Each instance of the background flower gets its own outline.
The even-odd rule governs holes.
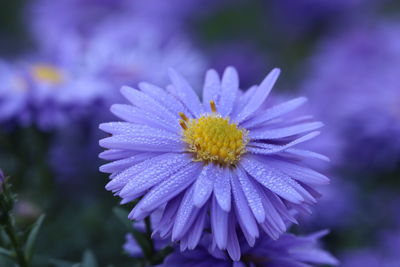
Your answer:
[[[243,252],[241,259],[238,261],[233,261],[222,252],[208,248],[210,241],[209,236],[205,236],[202,240],[201,245],[196,249],[192,251],[186,251],[182,253],[173,253],[167,257],[164,263],[160,265],[164,267],[173,266],[188,266],[201,265],[224,266],[280,266],[284,267],[305,266],[312,266],[322,264],[337,265],[338,261],[332,256],[318,246],[318,240],[328,232],[322,231],[306,236],[297,236],[290,234],[284,234],[277,240],[272,240],[267,237],[262,238],[252,247],[248,247],[246,243],[242,245],[246,247]],[[244,237],[240,237],[240,240],[244,241]]]

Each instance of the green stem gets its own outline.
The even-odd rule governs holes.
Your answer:
[[[150,245],[151,253],[152,255],[154,252],[154,246],[152,238],[151,239],[152,229],[150,217],[146,217],[145,220],[146,231]]]
[[[20,267],[28,267],[28,264],[23,251],[21,247],[20,246],[15,233],[15,229],[9,214],[7,214],[6,221],[5,230],[11,242],[16,254],[17,260],[18,263]]]

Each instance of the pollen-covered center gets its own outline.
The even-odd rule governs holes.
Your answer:
[[[34,78],[35,78],[41,82],[48,83],[46,84],[56,85],[62,83],[64,79],[64,75],[56,68],[50,65],[44,64],[37,64],[32,67],[32,71]]]
[[[215,107],[214,103],[211,103],[213,113],[202,116],[197,119],[189,119],[182,113],[179,115],[183,118],[180,122],[183,129],[183,139],[187,144],[190,152],[194,153],[196,161],[212,162],[224,166],[235,165],[239,160],[241,155],[246,152],[245,148],[248,141],[247,137],[247,133],[244,129],[240,129],[235,123],[231,123],[228,117],[222,117],[215,112]]]

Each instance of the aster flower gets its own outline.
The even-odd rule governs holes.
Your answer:
[[[328,178],[303,164],[302,159],[311,157],[326,159],[320,155],[306,150],[293,148],[297,145],[319,135],[315,130],[323,125],[306,117],[284,119],[284,115],[304,103],[306,98],[299,98],[267,108],[265,102],[280,72],[275,68],[261,83],[245,92],[240,91],[238,74],[234,68],[228,66],[221,79],[213,69],[206,73],[202,103],[189,84],[180,74],[173,70],[169,72],[172,83],[166,90],[147,83],[139,83],[140,90],[124,87],[120,91],[132,104],[114,104],[110,111],[126,122],[113,122],[101,124],[99,128],[112,135],[99,141],[100,145],[110,150],[100,153],[101,158],[114,161],[102,166],[99,170],[112,174],[106,188],[122,198],[122,204],[142,197],[129,215],[130,219],[140,220],[162,207],[164,212],[160,222],[153,227],[161,237],[171,236],[172,241],[180,241],[182,250],[196,247],[205,227],[211,226],[212,236],[218,248],[233,251],[238,245],[236,230],[238,225],[244,234],[248,243],[253,246],[260,233],[260,228],[275,240],[286,230],[286,221],[295,221],[292,211],[305,212],[316,200],[314,186],[328,183]]]
[[[98,77],[88,68],[83,68],[74,60],[64,60],[63,53],[68,51],[61,49],[58,51],[61,55],[53,56],[33,56],[17,62],[0,64],[0,68],[4,70],[0,75],[4,83],[0,87],[0,110],[4,112],[0,116],[0,121],[20,121],[23,125],[34,122],[41,130],[50,130],[65,124],[69,121],[83,117],[90,113],[90,108],[104,100],[109,88],[108,84]]]
[[[231,266],[236,267],[252,266],[279,267],[288,267],[313,266],[322,264],[337,265],[338,261],[331,255],[318,246],[318,240],[325,235],[328,231],[322,231],[306,236],[296,236],[292,234],[284,234],[277,240],[273,240],[267,237],[260,238],[252,248],[245,244],[242,256],[240,261],[233,261],[222,252],[217,250],[208,249],[207,236],[203,239],[201,244],[197,249],[180,253],[176,252],[168,256],[160,267],[179,266],[214,266],[227,267]]]
[[[0,80],[2,81],[0,84],[0,122],[4,123],[14,121],[22,124],[26,124],[31,120],[27,111],[28,105],[28,85],[26,81],[23,76],[23,73],[14,66],[4,61],[0,61]]]
[[[142,80],[150,80],[163,85],[168,82],[167,69],[172,67],[178,70],[193,81],[200,83],[200,74],[204,71],[206,62],[202,54],[198,52],[188,40],[180,34],[168,32],[161,32],[159,27],[141,18],[133,17],[128,12],[120,15],[110,17],[96,26],[93,35],[87,42],[87,55],[89,68],[97,72],[111,83],[119,88],[122,85],[133,85]],[[115,91],[111,91],[110,95],[112,99],[115,99]],[[134,30],[135,34],[131,34]]]
[[[400,38],[398,34],[400,27],[400,21],[387,21],[376,23],[372,26],[368,24],[360,24],[354,25],[344,32],[330,37],[320,44],[316,54],[312,57],[309,70],[309,74],[304,83],[305,92],[316,105],[314,112],[316,116],[324,120],[330,132],[342,138],[341,142],[337,144],[341,153],[341,164],[349,168],[366,169],[370,171],[371,167],[391,169],[400,161],[400,140],[392,137],[400,135],[400,92],[399,88],[400,78],[396,70],[400,63]],[[371,69],[375,70],[371,76]],[[379,44],[375,40],[380,40]]]

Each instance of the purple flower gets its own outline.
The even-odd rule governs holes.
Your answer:
[[[366,266],[371,267],[397,267],[400,262],[399,250],[400,240],[400,231],[393,230],[388,233],[384,234],[379,241],[374,247],[370,247],[349,251],[342,255],[342,262],[344,267],[362,267]]]
[[[145,20],[125,14],[118,16],[112,16],[98,25],[93,35],[87,43],[87,52],[86,57],[90,60],[87,65],[118,88],[123,85],[133,85],[142,80],[150,80],[165,85],[169,79],[166,74],[169,67],[175,68],[191,79],[200,82],[200,75],[205,69],[205,61],[203,55],[197,51],[184,37],[161,32],[159,28]],[[116,95],[113,90],[110,94]]]
[[[316,104],[315,109],[316,116],[324,120],[329,130],[342,139],[342,144],[338,144],[344,157],[342,163],[352,168],[368,167],[391,168],[400,160],[400,139],[392,137],[400,135],[400,77],[396,70],[400,63],[400,37],[398,33],[400,26],[399,22],[392,21],[373,25],[355,25],[340,35],[332,37],[320,45],[319,51],[312,60],[309,79],[305,81],[304,87],[308,96]]]
[[[140,90],[124,87],[120,91],[132,104],[114,104],[110,111],[126,122],[113,122],[101,124],[99,128],[112,135],[99,141],[100,145],[110,150],[100,153],[101,158],[113,161],[100,167],[101,172],[111,173],[111,179],[106,188],[122,198],[122,204],[142,197],[129,215],[130,219],[140,220],[150,215],[158,208],[163,208],[164,212],[159,223],[155,225],[155,231],[162,237],[170,236],[173,241],[181,241],[181,249],[193,249],[198,243],[205,227],[211,226],[212,236],[218,248],[232,252],[238,245],[236,230],[237,224],[244,234],[248,243],[252,246],[260,234],[260,228],[275,240],[286,230],[286,221],[296,222],[292,211],[307,212],[308,206],[316,202],[314,186],[328,183],[328,178],[308,167],[302,160],[308,158],[326,159],[320,155],[306,150],[295,148],[297,144],[304,142],[318,135],[317,130],[323,123],[313,121],[309,116],[284,119],[285,115],[305,102],[305,98],[297,98],[271,107],[264,103],[281,71],[275,69],[258,85],[244,92],[239,89],[239,78],[235,69],[228,66],[221,79],[215,70],[209,70],[206,75],[202,103],[189,84],[180,74],[173,70],[169,72],[172,84],[165,90],[149,83],[139,83]]]
[[[31,120],[27,111],[28,107],[28,84],[24,78],[23,74],[18,68],[13,65],[3,61],[0,61],[0,81],[1,79],[0,88],[0,122],[17,122],[22,124],[26,124]]]
[[[61,126],[74,119],[80,118],[88,114],[91,107],[104,100],[110,86],[97,76],[88,68],[84,68],[76,62],[72,60],[65,61],[62,56],[65,50],[61,49],[59,56],[36,56],[13,63],[1,63],[0,68],[3,70],[0,75],[3,82],[0,86],[0,110],[4,112],[0,116],[0,121],[13,121],[19,122],[24,125],[33,122],[40,128],[44,130],[50,130]]]
[[[160,267],[180,266],[184,267],[195,266],[245,267],[243,266],[288,267],[313,266],[322,264],[337,265],[338,261],[331,255],[318,246],[318,240],[328,232],[322,231],[306,236],[296,236],[292,234],[284,234],[277,240],[273,240],[265,236],[257,241],[253,248],[243,244],[245,248],[239,261],[233,261],[224,253],[220,251],[208,248],[207,237],[203,238],[201,245],[196,250],[181,252],[176,252],[168,256],[165,261]]]

